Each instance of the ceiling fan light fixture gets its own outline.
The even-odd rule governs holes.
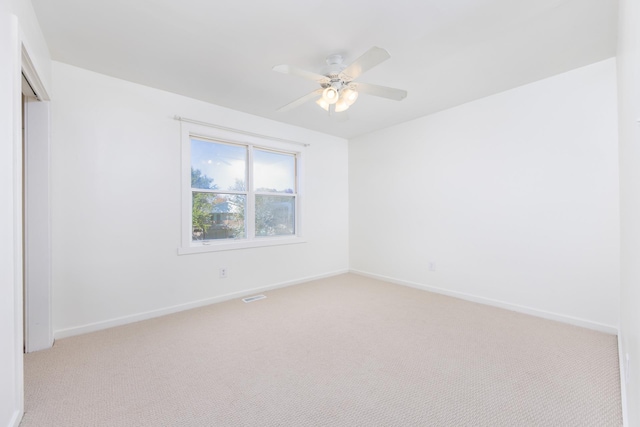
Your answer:
[[[316,101],[317,105],[318,105],[326,111],[330,110],[329,109],[329,105],[331,105],[325,101],[324,97],[321,97]]]
[[[335,112],[337,113],[342,112],[348,109],[350,105],[349,104],[347,100],[346,100],[343,95],[338,101],[335,106]]]
[[[334,104],[338,101],[339,95],[338,90],[331,86],[325,88],[322,95],[322,99],[328,104]]]
[[[356,90],[347,88],[343,91],[341,99],[344,99],[346,103],[350,106],[356,101],[358,97],[358,93]]]

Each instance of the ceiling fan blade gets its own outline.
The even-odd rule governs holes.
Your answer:
[[[390,54],[384,49],[377,47],[372,47],[341,72],[340,75],[344,80],[350,81],[356,79],[363,73],[384,61],[390,58]]]
[[[399,89],[382,86],[371,84],[358,82],[354,82],[352,85],[356,87],[356,90],[360,93],[366,93],[372,95],[386,98],[399,101],[403,99],[407,96],[407,91]]]
[[[321,95],[323,89],[318,89],[314,91],[295,100],[281,107],[276,111],[281,112],[290,110],[299,106]]]
[[[279,65],[273,67],[273,70],[282,73],[295,75],[306,79],[315,81],[321,84],[323,83],[327,83],[331,80],[329,78],[323,75],[308,71],[295,67],[288,65]]]

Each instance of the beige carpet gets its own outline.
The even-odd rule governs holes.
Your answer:
[[[356,276],[344,275],[265,293],[269,298],[247,304],[236,300],[116,328],[57,341],[54,348],[25,356],[26,412],[21,426],[452,426],[621,426],[621,410],[616,337],[593,331]]]

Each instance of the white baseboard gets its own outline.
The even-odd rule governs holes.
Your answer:
[[[22,416],[21,411],[17,410],[15,411],[14,411],[13,415],[10,421],[9,422],[8,427],[18,427],[22,419]]]
[[[349,269],[343,269],[314,276],[310,276],[288,281],[250,289],[187,303],[121,317],[74,327],[58,330],[54,334],[55,339],[59,339],[92,332],[162,316],[225,301],[243,297],[253,294],[294,285],[302,283],[348,273]]]
[[[351,273],[392,283],[424,290],[465,300],[492,306],[561,322],[594,330],[611,334],[618,334],[618,329],[616,327],[566,315],[555,313],[502,301],[461,292],[448,290],[443,288],[422,284],[358,270],[350,269]]]
[[[624,356],[623,351],[621,334],[618,332],[618,345],[619,363],[621,394],[622,413],[623,423],[623,427],[629,427],[628,420],[627,404],[626,385],[626,373]]]

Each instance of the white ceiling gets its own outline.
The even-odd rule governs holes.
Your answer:
[[[260,116],[342,137],[350,138],[425,115],[614,56],[616,45],[617,0],[405,0],[384,1],[368,0],[277,0],[273,1],[243,0],[220,1],[212,0],[32,0],[53,59],[90,70]],[[276,112],[277,108],[317,88],[314,82],[272,71],[274,65],[287,64],[320,73],[329,54],[341,53],[349,63],[374,45],[389,50],[391,58],[361,76],[358,81],[408,90],[408,97],[400,102],[363,94],[349,110],[347,119],[340,113],[330,117],[312,101],[289,112]]]

